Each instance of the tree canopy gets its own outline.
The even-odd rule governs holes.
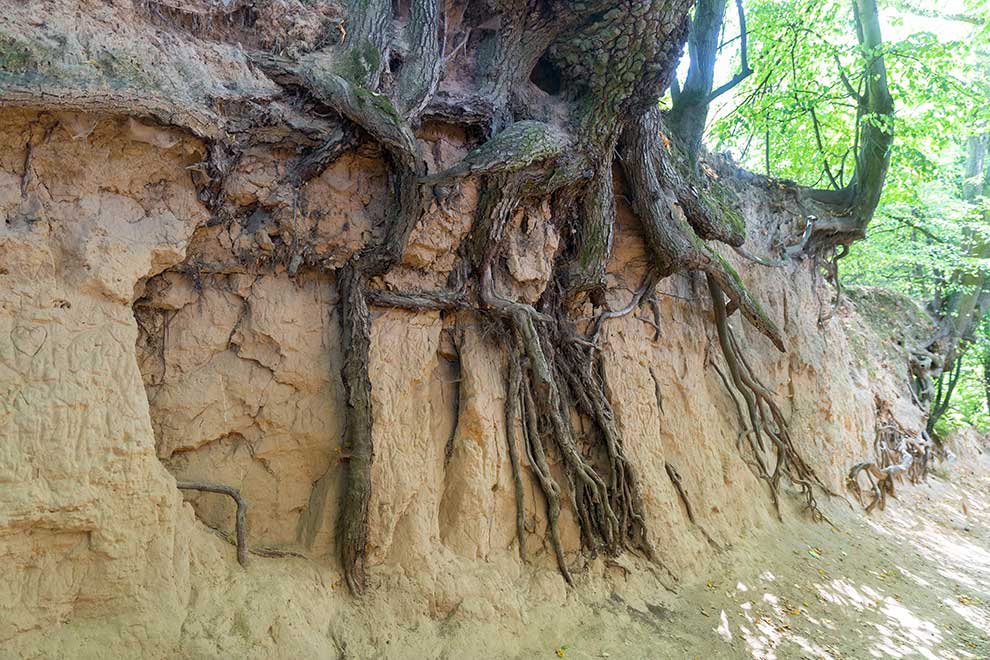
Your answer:
[[[726,151],[748,169],[815,189],[841,191],[857,174],[857,153],[870,130],[891,131],[890,164],[866,240],[854,242],[842,260],[841,283],[884,286],[910,296],[925,305],[940,323],[940,332],[925,349],[945,360],[943,375],[934,385],[932,415],[941,432],[969,423],[990,429],[990,323],[983,319],[990,296],[985,280],[990,267],[990,202],[987,198],[986,136],[990,130],[990,6],[974,0],[949,3],[930,0],[880,0],[877,5],[883,41],[878,47],[865,45],[859,21],[846,0],[742,0],[738,12],[727,10],[720,22],[711,86],[732,86],[726,94],[710,99],[705,140],[712,151]],[[859,63],[881,55],[894,108],[890,118],[864,108],[863,95],[875,75]],[[689,81],[691,74],[683,64],[678,76]],[[679,102],[674,86],[674,116]]]

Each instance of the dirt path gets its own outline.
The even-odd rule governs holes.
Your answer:
[[[607,604],[587,613],[567,630],[547,622],[540,634],[542,648],[528,648],[517,657],[630,658],[990,658],[990,452],[936,472],[923,486],[899,488],[898,499],[868,517],[839,503],[830,510],[837,529],[795,520],[770,534],[756,535],[727,552],[707,576],[681,587],[677,595],[659,594],[656,603],[630,602],[613,595]]]

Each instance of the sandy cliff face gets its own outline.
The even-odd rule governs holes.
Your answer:
[[[143,280],[182,261],[192,231],[207,219],[184,168],[196,159],[198,146],[177,135],[169,150],[127,137],[126,120],[100,119],[86,138],[75,139],[55,118],[6,111],[2,123],[0,204],[4,221],[0,226],[0,427],[3,487],[0,491],[3,614],[0,625],[6,650],[24,639],[49,637],[54,645],[77,634],[99,636],[100,630],[83,625],[112,613],[132,640],[178,635],[181,620],[162,614],[180,610],[189,597],[189,543],[182,538],[193,523],[171,478],[156,457],[148,403],[133,350],[138,334],[131,305]]]
[[[544,502],[528,470],[524,469],[528,565],[521,564],[515,538],[515,504],[506,440],[504,355],[491,329],[471,311],[418,313],[377,307],[373,312],[371,363],[375,453],[370,521],[368,600],[357,604],[346,594],[336,562],[332,527],[343,479],[343,397],[333,264],[341,264],[374,230],[386,184],[378,153],[358,151],[339,160],[269,219],[254,215],[245,225],[213,223],[192,182],[190,168],[203,158],[203,145],[180,133],[113,116],[3,111],[0,119],[0,553],[0,655],[109,654],[203,657],[272,652],[327,658],[390,642],[396,625],[428,620],[424,655],[450,619],[525,621],[531,609],[661,589],[700,567],[753,528],[776,525],[767,492],[737,450],[740,427],[733,401],[711,363],[721,360],[703,304],[703,283],[681,275],[660,284],[659,328],[648,308],[608,323],[603,335],[606,378],[624,441],[641,483],[650,539],[660,555],[657,566],[628,555],[609,562],[580,554],[578,528],[566,501],[561,534],[579,586],[567,589],[544,542]],[[871,457],[877,414],[890,416],[909,434],[924,427],[907,394],[906,355],[898,347],[879,355],[863,348],[881,339],[848,305],[826,321],[831,297],[805,261],[771,269],[730,255],[752,291],[758,292],[786,338],[786,355],[735,319],[752,365],[779,397],[798,448],[836,492],[851,464]],[[376,285],[396,289],[439,287],[454,264],[454,252],[471,225],[477,190],[469,180],[416,228],[402,264]],[[548,209],[532,209],[515,218],[502,288],[534,301],[547,282],[559,237]],[[785,192],[759,182],[738,182],[752,252],[762,254],[785,239],[793,220]],[[622,207],[609,277],[611,302],[620,307],[638,283],[647,259],[634,216]],[[264,150],[241,160],[230,177],[235,203],[262,213],[288,155]],[[215,481],[239,488],[248,502],[249,543],[256,552],[246,572],[235,563],[234,548],[209,529],[232,532],[233,505],[219,494],[180,494],[174,479]],[[419,135],[437,170],[466,152],[465,135],[428,124]],[[319,271],[279,258],[276,245],[305,244]],[[695,523],[671,481],[671,469],[680,477]]]

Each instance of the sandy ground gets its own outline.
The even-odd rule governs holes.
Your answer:
[[[681,585],[675,594],[661,592],[653,602],[630,602],[614,595],[599,607],[579,608],[578,620],[545,621],[523,641],[523,650],[515,657],[620,658],[990,658],[990,451],[971,460],[937,468],[924,485],[899,487],[898,499],[868,516],[835,500],[828,509],[837,529],[794,518],[770,533],[761,532],[726,551],[707,575]],[[477,648],[479,657],[488,657],[483,644]]]

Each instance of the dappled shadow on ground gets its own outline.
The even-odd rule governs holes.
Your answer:
[[[985,456],[979,469],[961,468],[935,476],[919,487],[904,488],[886,510],[865,518],[860,512],[836,511],[836,530],[823,526],[787,525],[774,547],[767,548],[767,539],[754,539],[749,557],[733,564],[731,571],[705,583],[701,615],[710,619],[711,634],[722,639],[721,657],[786,658],[990,658],[990,456]]]
[[[705,574],[678,585],[676,595],[668,592],[613,594],[579,617],[539,628],[544,643],[535,654],[532,648],[517,657],[562,657],[579,660],[603,658],[776,659],[852,659],[923,658],[943,660],[990,660],[990,455],[987,451],[978,465],[957,466],[932,476],[922,486],[898,488],[898,499],[889,502],[886,510],[867,515],[836,498],[827,513],[835,525],[813,524],[794,513],[785,516],[788,522],[759,531],[715,559]]]

